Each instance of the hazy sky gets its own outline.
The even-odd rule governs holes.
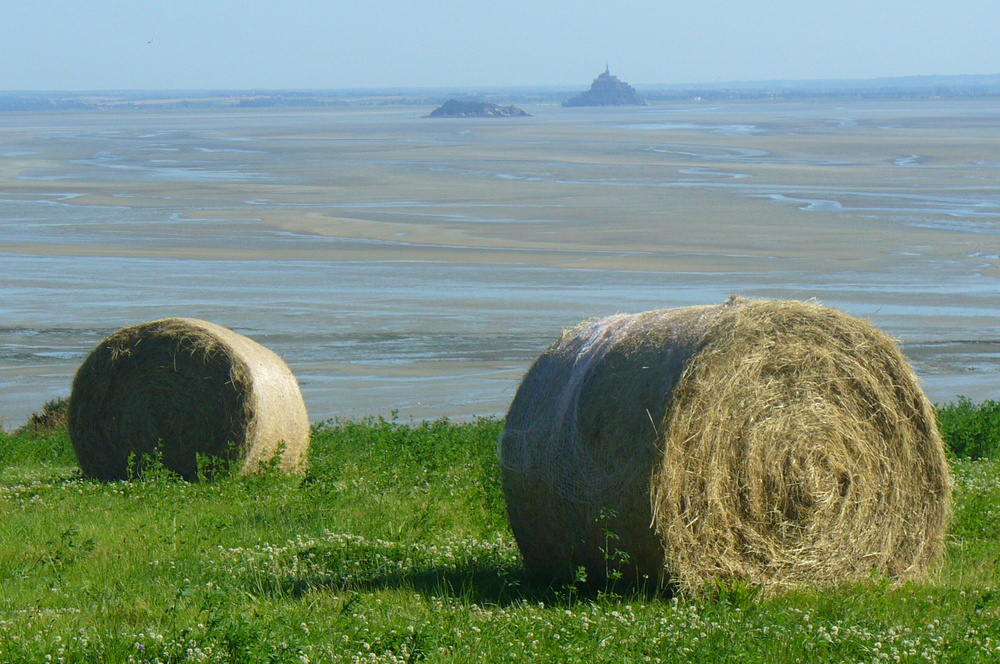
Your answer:
[[[655,0],[486,0],[482,2],[443,0],[0,0],[0,90],[22,90],[448,87],[475,88],[540,85],[585,85],[609,62],[612,72],[634,85],[780,79],[869,78],[907,75],[1000,73],[1000,0]]]

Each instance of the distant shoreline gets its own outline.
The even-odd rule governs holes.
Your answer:
[[[559,103],[580,91],[580,84],[567,86],[394,88],[307,90],[200,90],[0,91],[0,112],[60,110],[101,110],[132,109],[306,107],[423,105],[439,105],[453,97],[493,103]],[[759,81],[634,86],[649,101],[706,101],[768,99],[806,100],[813,99],[869,99],[1000,98],[1000,74],[989,75],[925,76],[845,80]]]

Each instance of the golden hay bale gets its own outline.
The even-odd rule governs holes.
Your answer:
[[[284,361],[273,352],[250,339],[221,326],[209,322],[187,318],[168,318],[125,328],[105,339],[88,357],[75,375],[69,405],[69,432],[83,475],[106,480],[127,479],[130,472],[130,456],[137,460],[160,454],[164,465],[189,480],[198,478],[198,454],[214,457],[224,465],[238,462],[243,473],[255,471],[284,447],[279,467],[288,472],[298,471],[306,461],[311,429],[298,383]]]
[[[933,410],[909,365],[892,339],[866,322],[814,303],[733,299],[723,305],[672,309],[609,317],[568,330],[532,366],[514,398],[500,444],[503,483],[512,527],[529,571],[541,582],[570,581],[581,566],[598,585],[615,578],[639,585],[697,592],[712,580],[745,582],[768,589],[864,579],[874,571],[895,579],[919,578],[942,552],[950,513],[951,480]]]

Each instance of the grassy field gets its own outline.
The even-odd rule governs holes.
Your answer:
[[[276,473],[191,484],[159,470],[140,480],[107,484],[80,479],[65,428],[45,422],[0,436],[0,662],[644,662],[1000,662],[1000,404],[962,401],[940,408],[941,426],[953,451],[957,506],[946,561],[926,583],[894,586],[881,579],[836,590],[805,590],[765,599],[746,587],[720,588],[699,599],[638,596],[612,590],[594,594],[577,587],[537,588],[527,582],[506,518],[495,451],[503,423],[489,418],[468,423],[371,421],[329,422],[314,427],[310,470],[304,478],[288,479]]]

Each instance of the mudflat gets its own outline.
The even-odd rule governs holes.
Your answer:
[[[383,415],[462,418],[504,413],[529,363],[565,328],[587,318],[656,308],[721,302],[730,295],[817,300],[867,319],[900,338],[933,401],[998,398],[1000,379],[1000,166],[1000,101],[877,101],[672,103],[620,109],[526,107],[530,118],[428,119],[425,107],[7,113],[0,134],[0,421],[14,427],[46,400],[68,394],[75,369],[101,338],[126,325],[168,315],[209,319],[250,336],[281,354],[299,377],[313,419]]]

